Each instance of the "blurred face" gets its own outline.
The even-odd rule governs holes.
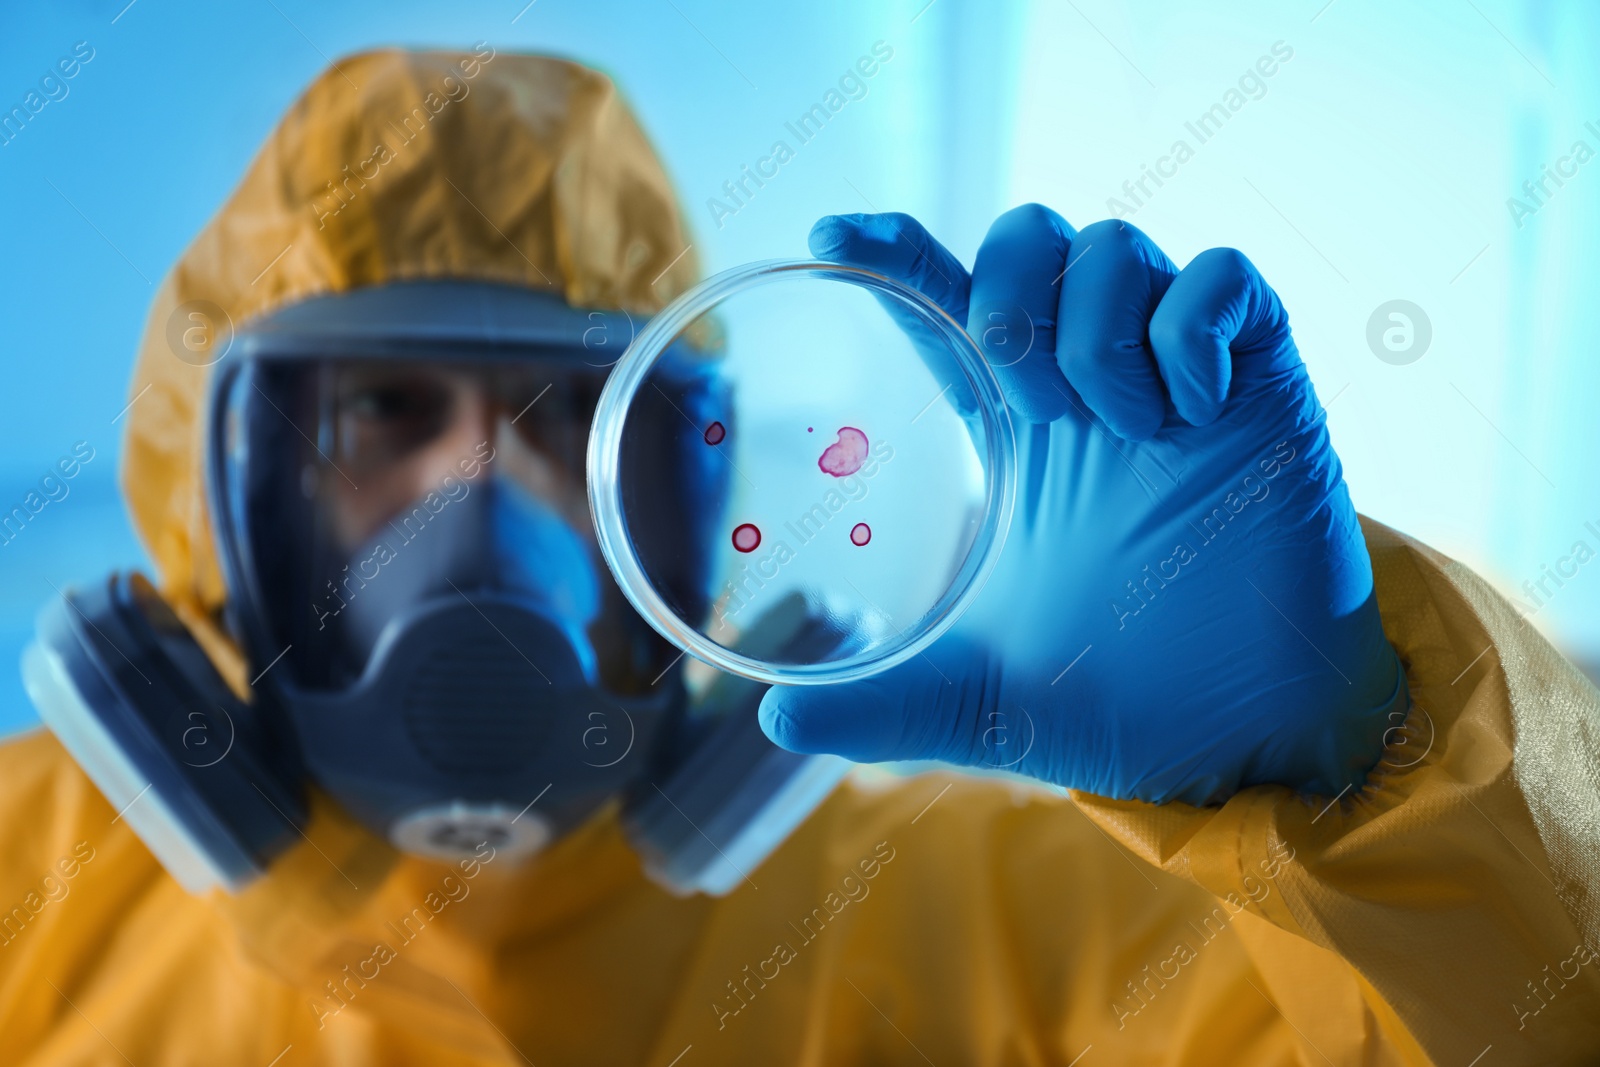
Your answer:
[[[637,630],[626,627],[633,613],[604,569],[589,514],[583,467],[588,431],[603,379],[595,373],[554,371],[534,366],[445,366],[398,360],[345,362],[329,365],[321,392],[331,406],[320,422],[331,429],[332,442],[317,442],[333,466],[323,472],[317,492],[340,550],[348,554],[382,533],[432,493],[450,500],[464,498],[492,477],[510,479],[561,517],[589,550],[589,562],[601,580],[603,608],[588,630],[603,676],[621,691],[643,691],[658,670],[659,647],[640,665]]]
[[[330,457],[337,469],[324,488],[338,542],[348,551],[372,537],[382,526],[431,492],[447,492],[454,482],[478,483],[494,472],[512,478],[559,513],[574,529],[592,541],[583,476],[583,448],[599,383],[557,379],[527,371],[495,368],[456,369],[400,362],[354,362],[331,368],[334,442]]]

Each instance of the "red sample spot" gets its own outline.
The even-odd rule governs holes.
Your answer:
[[[871,540],[871,531],[869,526],[864,523],[858,523],[852,529],[850,535],[850,539],[853,544],[857,546],[864,546]]]
[[[865,434],[858,429],[849,426],[839,428],[837,441],[826,449],[818,460],[818,465],[821,470],[837,478],[844,477],[856,473],[864,463],[867,455],[868,440]]]
[[[718,445],[726,438],[726,429],[720,421],[715,421],[704,431],[704,439],[708,445]]]
[[[814,432],[814,428],[809,426],[807,428],[807,432],[809,433]]]
[[[749,553],[756,549],[761,541],[761,534],[758,528],[752,524],[745,523],[736,527],[732,534],[732,543],[737,550],[743,553]]]

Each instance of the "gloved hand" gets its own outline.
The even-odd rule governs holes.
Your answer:
[[[1270,782],[1329,797],[1361,784],[1407,704],[1403,675],[1381,629],[1369,559],[1324,418],[1278,298],[1242,253],[1207,250],[1180,272],[1146,235],[1122,221],[1098,222],[1079,233],[1049,209],[1029,204],[1002,215],[990,229],[970,273],[911,217],[897,214],[825,217],[810,232],[815,256],[883,272],[921,290],[967,327],[996,371],[1016,425],[1019,491],[1014,520],[996,570],[969,612],[923,655],[867,680],[831,686],[773,687],[761,701],[761,724],[774,742],[795,751],[836,753],[860,762],[914,759],[1003,768],[1111,798],[1217,804],[1244,786]]]

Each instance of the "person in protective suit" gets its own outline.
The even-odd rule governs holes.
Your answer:
[[[812,231],[813,252],[910,283],[969,325],[998,305],[1022,309],[1039,331],[1026,359],[995,364],[1017,424],[1021,489],[1012,539],[971,617],[918,658],[863,682],[792,690],[689,682],[672,649],[630,613],[597,557],[582,490],[587,421],[606,373],[637,325],[696,280],[696,262],[662,168],[609,79],[574,63],[481,48],[469,53],[372,52],[341,61],[302,96],[158,292],[130,391],[123,485],[158,581],[122,574],[48,604],[23,670],[49,726],[0,747],[0,1049],[15,1064],[1211,1063],[1516,1064],[1586,1062],[1600,1052],[1600,695],[1480,579],[1425,547],[1355,514],[1279,300],[1238,252],[1208,252],[1180,271],[1139,231],[1115,221],[1078,230],[1036,204],[1002,215],[969,271],[905,215],[830,217]],[[839,777],[825,754],[1005,767],[1025,777]],[[703,492],[663,410],[657,440],[663,492]],[[714,369],[688,367],[684,396],[715,396]],[[995,723],[1026,713],[1026,746]]]

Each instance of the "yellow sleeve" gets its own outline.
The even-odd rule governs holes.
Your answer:
[[[1413,706],[1390,733],[1384,758],[1359,793],[1313,799],[1279,786],[1252,787],[1218,807],[1158,806],[1074,794],[1092,819],[1144,859],[1226,898],[1255,903],[1270,922],[1340,956],[1351,965],[1436,1063],[1474,1067],[1600,1062],[1600,693],[1506,602],[1469,569],[1376,523],[1363,520],[1386,632],[1405,665]],[[1293,1024],[1295,1007],[1279,1005]]]

